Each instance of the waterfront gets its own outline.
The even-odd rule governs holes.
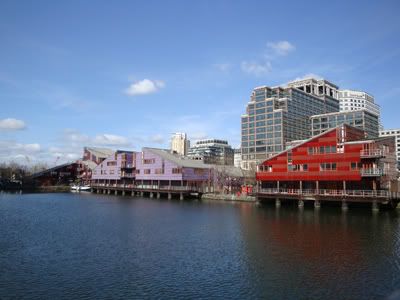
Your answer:
[[[350,210],[344,214],[338,207],[324,207],[318,211],[307,207],[301,211],[295,206],[276,209],[272,206],[260,207],[246,203],[185,201],[84,194],[0,194],[0,298],[52,299],[145,298],[172,298],[189,299],[193,298],[278,299],[379,299],[386,298],[400,288],[400,219],[398,211],[382,211],[374,215],[370,209]]]

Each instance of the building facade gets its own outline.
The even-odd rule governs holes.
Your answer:
[[[368,138],[377,138],[379,135],[379,120],[377,115],[371,113],[365,109],[362,110],[337,112],[325,114],[315,115],[310,117],[311,123],[311,135],[314,136],[343,124],[347,124],[362,130],[366,133]]]
[[[400,170],[400,129],[389,129],[385,130],[381,130],[379,134],[382,137],[388,137],[390,136],[395,138],[396,157],[397,161],[398,170]]]
[[[351,194],[355,191],[385,191],[390,192],[397,188],[397,175],[394,148],[394,139],[390,137],[386,138],[366,139],[362,130],[346,125],[342,125],[315,136],[296,146],[280,153],[266,160],[260,165],[256,177],[261,189],[272,189],[283,189],[287,194],[294,190],[298,194],[304,191],[318,195],[322,193],[337,195],[339,190],[341,195]]]
[[[234,151],[231,147],[226,140],[212,139],[204,139],[196,142],[190,149],[188,153],[188,158],[195,160],[202,160],[206,164],[230,165],[234,165]]]
[[[185,156],[188,154],[188,151],[190,147],[190,142],[187,138],[187,137],[186,133],[174,133],[171,138],[171,150],[174,154],[175,153]]]
[[[238,149],[234,149],[234,166],[238,168],[241,168],[242,157],[241,153],[241,149],[239,147]]]
[[[93,169],[92,174],[91,182],[97,184],[133,184],[135,176],[136,156],[136,152],[119,150],[104,160],[98,165]]]
[[[346,111],[365,110],[372,114],[376,115],[376,116],[380,117],[380,106],[375,103],[373,96],[365,92],[352,90],[346,90],[340,90],[338,94],[339,96],[340,107],[340,111]]]
[[[135,178],[137,187],[142,188],[150,186],[156,186],[160,189],[174,187],[190,187],[198,189],[203,189],[210,184],[212,172],[211,167],[205,164],[201,161],[195,161],[170,152],[170,151],[164,149],[148,148],[143,148],[141,152],[136,155],[136,174]]]
[[[241,116],[241,131],[242,168],[247,169],[255,169],[257,164],[269,157],[284,150],[286,143],[295,140],[302,140],[311,137],[311,130],[310,117],[313,115],[339,111],[338,90],[337,86],[325,80],[318,80],[311,78],[306,80],[297,81],[289,83],[287,87],[279,87],[271,88],[266,86],[254,88],[250,100],[246,108],[246,114]]]

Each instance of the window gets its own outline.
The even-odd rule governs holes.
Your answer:
[[[151,169],[144,169],[144,174],[150,174],[151,173]]]
[[[313,147],[308,147],[308,154],[310,155],[314,154],[314,152],[313,149],[314,151]]]
[[[357,169],[357,163],[355,162],[351,162],[351,169],[353,170]]]
[[[337,164],[335,163],[321,163],[320,166],[320,171],[325,171],[336,170],[337,166]]]
[[[143,159],[143,164],[154,164],[155,163],[155,159],[153,158],[151,159]]]
[[[156,169],[155,170],[155,174],[164,174],[164,169],[160,168]]]
[[[117,162],[115,161],[109,161],[108,163],[107,161],[107,166],[116,166],[117,164]]]
[[[172,174],[181,174],[182,173],[182,169],[180,168],[172,168]]]

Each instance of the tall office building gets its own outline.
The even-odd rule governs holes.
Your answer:
[[[382,137],[392,136],[395,137],[395,141],[396,155],[398,170],[400,170],[400,129],[388,129],[386,130],[381,130],[379,134]]]
[[[188,157],[195,160],[203,160],[203,162],[207,164],[230,165],[234,165],[234,151],[231,147],[226,140],[212,139],[198,140],[189,150]]]
[[[365,109],[360,110],[351,111],[344,111],[324,114],[316,115],[310,117],[311,123],[311,135],[314,136],[326,131],[332,128],[335,128],[340,125],[347,124],[352,126],[363,130],[366,134],[366,138],[377,138],[379,135],[379,120],[377,115],[371,113]]]
[[[380,117],[380,106],[374,102],[374,97],[367,93],[361,91],[349,90],[339,90],[338,97],[340,105],[340,111],[351,111],[360,110],[364,109],[370,113]]]
[[[311,134],[310,116],[314,115],[339,111],[338,91],[338,87],[326,80],[319,80],[312,78],[302,80],[289,83],[286,87],[275,87],[273,88],[265,86],[255,88],[252,93],[246,109],[246,114],[241,116],[241,130],[242,168],[247,169],[254,169],[258,163],[275,154],[283,150],[287,142],[309,138]]]
[[[188,152],[190,146],[190,142],[187,138],[187,137],[186,133],[174,133],[171,138],[171,152],[179,154],[185,156],[189,153]]]

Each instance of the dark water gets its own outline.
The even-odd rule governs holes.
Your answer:
[[[249,204],[234,204],[215,202],[188,202],[83,194],[34,194],[20,195],[0,194],[0,299],[123,299],[169,298],[189,299],[385,299],[391,296],[396,300],[396,290],[400,288],[400,219],[397,212],[381,212],[374,216],[369,209],[342,213],[340,208],[322,208],[318,213],[309,207],[300,213],[297,208],[283,207],[277,210],[273,207],[260,208]]]

